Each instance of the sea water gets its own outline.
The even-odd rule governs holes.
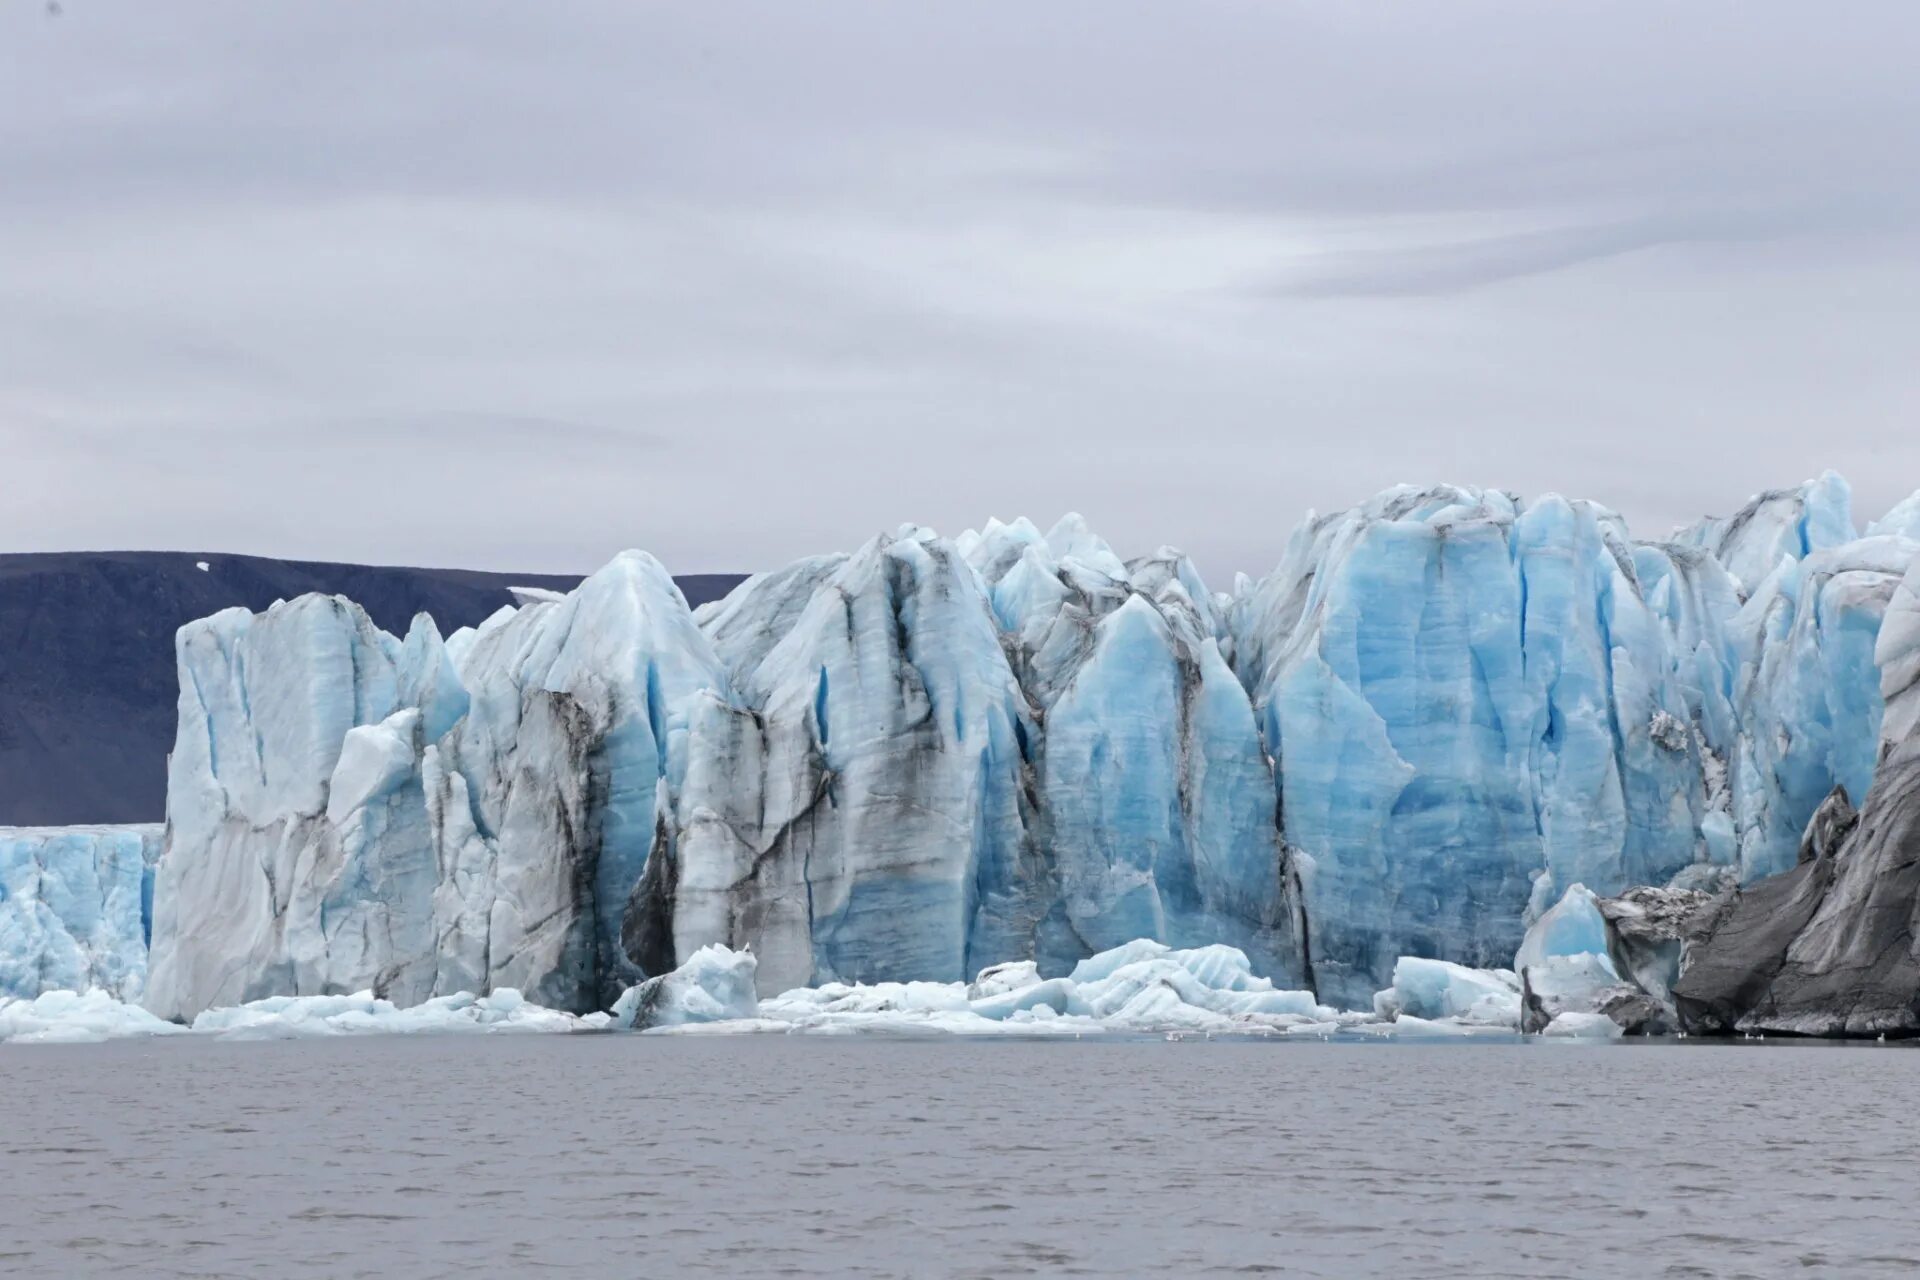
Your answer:
[[[1920,1053],[1895,1047],[1685,1042],[1613,1045],[1065,1042],[556,1035],[227,1043],[190,1039],[0,1049],[0,1273],[9,1276],[806,1276],[1241,1275],[1429,1277],[1907,1275],[1920,1271],[1920,1221],[1912,1193],[1920,1159]]]

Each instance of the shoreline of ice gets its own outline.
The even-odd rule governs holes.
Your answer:
[[[383,1034],[587,1033],[630,1030],[645,1034],[778,1034],[907,1037],[1330,1039],[1516,1038],[1519,1033],[1520,988],[1507,971],[1477,971],[1435,961],[1403,960],[1394,988],[1380,994],[1372,1012],[1340,1011],[1318,1003],[1311,992],[1286,990],[1253,973],[1245,953],[1224,944],[1180,950],[1144,938],[1093,956],[1062,977],[1043,978],[1031,960],[992,965],[969,983],[900,982],[834,983],[754,999],[755,955],[715,945],[703,948],[678,969],[630,988],[610,1012],[577,1015],[534,1005],[514,988],[479,997],[463,992],[402,1008],[371,993],[275,997],[203,1012],[189,1026],[167,1021],[102,991],[45,993],[33,999],[0,999],[0,1043],[89,1043],[140,1037],[202,1036],[226,1040],[298,1039]],[[1602,1016],[1596,1024],[1554,1022],[1547,1035],[1613,1038],[1620,1030]]]

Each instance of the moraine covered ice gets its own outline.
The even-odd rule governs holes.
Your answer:
[[[679,794],[678,825],[646,917],[635,921],[640,950],[664,966],[708,943],[754,944],[763,989],[900,976],[951,981],[966,975],[975,937],[1031,939],[1046,880],[1030,839],[1031,779],[1021,743],[1032,740],[1031,713],[1010,670],[977,576],[951,543],[911,528],[870,542],[850,556],[822,558],[749,580],[706,615],[704,637],[727,675],[695,703],[692,743],[696,764]]]
[[[536,1005],[584,1013],[714,947],[752,952],[758,994],[857,984],[962,983],[998,961],[1027,962],[1040,985],[1137,938],[1185,953],[1221,944],[1274,984],[1354,1009],[1389,988],[1426,1010],[1453,1007],[1449,973],[1402,959],[1487,971],[1511,963],[1529,926],[1576,885],[1602,896],[1727,865],[1752,878],[1791,863],[1805,822],[1836,783],[1859,795],[1873,776],[1882,713],[1878,625],[1919,546],[1910,501],[1858,538],[1844,482],[1830,475],[1650,544],[1632,540],[1619,516],[1591,502],[1447,486],[1391,489],[1353,510],[1303,522],[1274,573],[1215,595],[1175,549],[1127,561],[1075,516],[1045,531],[1022,519],[947,539],[916,526],[753,578],[696,616],[652,557],[629,551],[566,596],[529,591],[481,627],[443,638],[423,616],[403,638],[381,633],[351,601],[315,596],[194,622],[179,633],[180,727],[170,773],[168,840],[154,878],[147,1008],[172,1019],[266,998],[372,994],[397,1006],[511,988]]]

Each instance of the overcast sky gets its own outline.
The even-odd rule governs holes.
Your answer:
[[[161,548],[576,572],[639,545],[682,572],[766,568],[913,520],[953,534],[986,518],[1080,510],[1126,555],[1181,545],[1215,584],[1270,568],[1305,510],[1342,508],[1391,483],[1441,480],[1598,498],[1623,511],[1643,537],[1833,466],[1851,478],[1862,523],[1920,483],[1920,5],[1139,3],[256,3],[0,1],[0,549]]]

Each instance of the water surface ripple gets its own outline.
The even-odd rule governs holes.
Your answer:
[[[1920,1270],[1920,1229],[1911,1194],[1920,1161],[1920,1052],[1866,1046],[1093,1043],[530,1036],[236,1044],[190,1040],[0,1049],[0,1274],[284,1277],[1257,1275],[1434,1277],[1908,1275]]]

